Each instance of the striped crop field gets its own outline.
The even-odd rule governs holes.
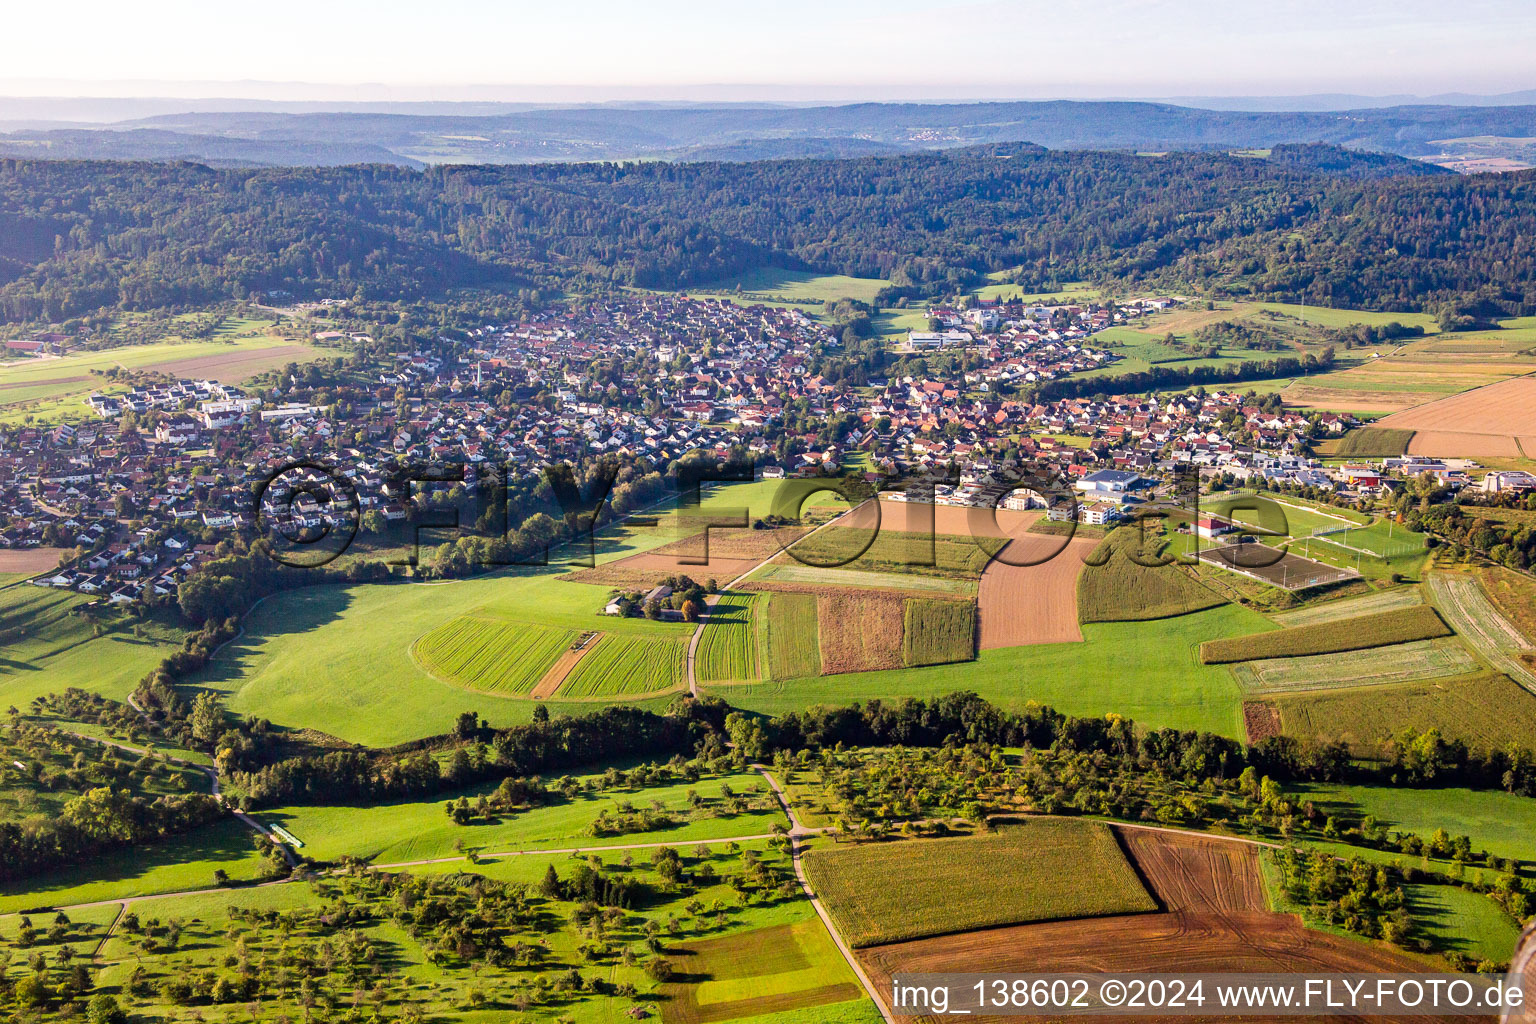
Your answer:
[[[1422,603],[1422,595],[1417,587],[1399,587],[1394,589],[1375,592],[1360,597],[1335,600],[1271,614],[1267,616],[1277,624],[1287,628],[1341,620],[1414,606]]]
[[[767,618],[767,633],[770,677],[776,679],[794,678],[820,675],[821,670],[817,602],[816,595],[780,592],[768,595]]]
[[[1247,694],[1267,694],[1378,685],[1458,676],[1478,671],[1479,664],[1458,640],[1450,637],[1375,648],[1343,657],[1333,654],[1254,661],[1235,665],[1232,672]]]
[[[535,625],[523,622],[465,615],[454,618],[420,637],[412,648],[417,662],[430,673],[443,681],[473,689],[512,695],[529,693],[553,663],[579,636],[571,630]]]
[[[761,678],[756,626],[753,619],[757,606],[767,598],[752,594],[726,593],[721,595],[711,609],[701,637],[697,653],[697,672],[699,680],[709,682],[732,682],[755,681]]]
[[[667,690],[682,685],[686,679],[686,638],[671,639],[624,636],[609,634],[599,640],[596,647],[579,662],[558,693],[560,697],[585,697],[615,695],[635,695]]]
[[[974,603],[923,598],[911,598],[904,603],[903,662],[909,667],[950,663],[971,660],[976,654],[976,607]]]

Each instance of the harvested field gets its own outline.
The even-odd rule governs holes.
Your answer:
[[[1250,542],[1205,549],[1198,555],[1202,562],[1290,591],[1306,589],[1357,577],[1360,573],[1350,568],[1339,568],[1259,543]]]
[[[582,658],[593,649],[603,633],[589,633],[582,636],[565,652],[556,661],[546,672],[531,692],[530,696],[537,699],[544,699],[554,695]]]
[[[669,576],[687,575],[702,583],[708,578],[715,578],[723,585],[752,569],[762,559],[729,558],[718,555],[712,543],[708,565],[690,564],[679,560],[690,556],[678,553],[667,553],[659,549],[640,553],[571,574],[569,578],[574,582],[597,583],[625,586],[629,579],[649,579],[652,585]]]
[[[1431,598],[1449,623],[1485,661],[1531,691],[1536,693],[1536,673],[1518,654],[1533,650],[1533,645],[1510,620],[1504,617],[1482,589],[1476,577],[1468,574],[1434,573],[1427,582]]]
[[[35,548],[0,549],[0,574],[16,574],[33,575],[42,573],[59,566],[59,558],[65,549],[52,547],[33,547]]]
[[[1265,739],[1282,735],[1282,721],[1278,707],[1270,701],[1244,701],[1243,707],[1246,741],[1251,744],[1256,744]]]
[[[291,362],[303,362],[315,358],[316,350],[303,345],[285,344],[255,349],[242,349],[229,352],[182,359],[172,359],[148,365],[141,369],[159,371],[178,377],[215,380],[225,383],[238,383],[260,373],[279,368]]]
[[[907,667],[953,663],[972,659],[975,655],[977,607],[974,603],[921,598],[912,598],[905,601],[905,622],[902,660]]]
[[[815,846],[804,858],[807,875],[849,945],[858,947],[1023,922],[1147,912],[1157,908],[1125,858],[1107,825],[1074,819],[1036,818],[983,835],[854,845]],[[1027,858],[1028,871],[1018,870]]]
[[[801,592],[806,593],[830,593],[843,588],[888,591],[892,593],[937,594],[969,597],[976,593],[976,584],[966,580],[906,573],[869,571],[839,568],[823,568],[791,562],[765,565],[741,585],[741,589]]]
[[[776,679],[797,678],[817,675],[820,671],[821,659],[818,637],[817,600],[813,594],[774,593],[767,597],[766,634],[770,678]]]
[[[726,561],[747,560],[757,564],[786,550],[810,530],[804,527],[782,527],[766,529],[734,528],[715,526],[706,529],[710,522],[708,514],[691,517],[686,513],[677,513],[678,532],[683,535],[680,539],[655,549],[650,553],[692,560],[706,559],[711,568]]]
[[[478,690],[511,695],[528,693],[579,635],[574,631],[500,619],[463,615],[452,619],[422,636],[412,645],[412,653],[420,665],[435,677],[452,684]]]
[[[991,563],[982,577],[978,595],[980,614],[980,648],[989,649],[1045,643],[1079,642],[1083,639],[1079,624],[1078,588],[1087,556],[1097,547],[1098,541],[1082,538],[1064,539],[1037,535],[1024,535],[1010,542],[999,559]],[[1010,565],[1002,559],[1018,562],[1047,559],[1032,565]]]
[[[1521,376],[1466,392],[1386,417],[1375,424],[1378,428],[1415,430],[1415,434],[1408,450],[1410,454],[1451,457],[1519,457],[1521,452],[1514,435],[1531,433],[1531,410],[1536,407],[1536,376]]]
[[[1422,601],[1422,595],[1418,587],[1397,587],[1393,589],[1375,592],[1359,597],[1326,602],[1286,611],[1272,613],[1268,617],[1277,624],[1287,628],[1334,621],[1419,605]]]
[[[810,1008],[861,998],[864,993],[818,917],[803,921],[753,930],[690,944],[667,952],[684,980],[669,981],[660,988],[662,1024],[702,1024]]]
[[[875,506],[865,503],[837,520],[836,528],[843,528],[917,534],[932,534],[986,540],[1004,540],[1021,535],[1043,515],[1038,511],[1020,511],[892,501],[882,499],[879,504],[877,521]]]
[[[1163,908],[1163,913],[1031,924],[880,946],[859,953],[876,991],[889,991],[895,973],[1064,973],[1295,972],[1416,973],[1427,969],[1423,963],[1379,945],[1306,929],[1296,917],[1269,911],[1255,846],[1203,837],[1118,827],[1131,859]],[[967,1019],[1003,1023],[1042,1018],[971,1016]],[[1124,1017],[1076,1017],[1084,1021],[1124,1021]],[[1425,1024],[1434,1018],[1403,1018],[1404,1024]],[[944,1018],[923,1016],[907,1018],[933,1024]]]
[[[1522,453],[1514,435],[1506,435],[1451,431],[1418,430],[1408,448],[1408,454],[1438,457],[1496,458],[1520,458]]]
[[[1456,638],[1442,638],[1374,648],[1346,659],[1331,654],[1252,661],[1233,666],[1233,674],[1247,694],[1266,694],[1380,685],[1465,675],[1478,670],[1478,663]]]
[[[1225,604],[1226,599],[1194,578],[1187,569],[1176,564],[1160,565],[1143,565],[1133,559],[1133,555],[1155,555],[1156,551],[1142,552],[1142,539],[1136,527],[1125,527],[1112,532],[1090,553],[1087,567],[1081,571],[1077,592],[1078,616],[1082,623],[1148,620],[1180,615]]]
[[[821,673],[825,675],[902,667],[904,602],[901,598],[875,594],[851,595],[823,595],[816,598],[821,666]]]
[[[1502,567],[1481,567],[1474,571],[1484,591],[1505,618],[1513,624],[1525,640],[1536,647],[1536,583],[1530,577]],[[1535,518],[1536,513],[1524,513]]]
[[[1275,695],[1285,735],[1316,742],[1346,740],[1358,756],[1378,756],[1387,732],[1411,728],[1421,733],[1436,728],[1447,738],[1490,749],[1501,749],[1512,744],[1527,748],[1536,732],[1536,698],[1503,675],[1490,674],[1466,678],[1317,692]]]
[[[1448,635],[1451,631],[1431,607],[1421,605],[1344,620],[1340,623],[1325,623],[1207,641],[1201,643],[1200,656],[1204,664],[1215,664],[1328,654],[1401,644]]]

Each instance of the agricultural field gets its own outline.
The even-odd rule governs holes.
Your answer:
[[[1328,622],[1269,631],[1247,636],[1210,640],[1201,644],[1201,660],[1213,664],[1338,653],[1405,643],[1449,635],[1451,631],[1431,607],[1420,605],[1358,617],[1337,623]]]
[[[264,864],[248,827],[231,818],[151,845],[137,846],[117,852],[113,856],[0,885],[0,914],[22,911],[39,906],[64,906],[218,886],[214,872],[222,869],[235,884],[260,881]]]
[[[817,596],[818,643],[821,657],[820,672],[824,675],[898,668],[902,666],[904,613],[905,602],[902,598],[879,594],[838,594]]]
[[[760,679],[764,675],[761,659],[763,653],[758,644],[758,630],[754,622],[757,609],[767,601],[767,596],[729,592],[721,594],[709,609],[698,647],[696,672],[700,680],[736,682]]]
[[[57,568],[65,549],[50,547],[34,547],[36,548],[0,549],[0,574],[22,578],[39,575]]]
[[[1297,627],[1352,618],[1415,606],[1423,603],[1423,593],[1416,587],[1398,587],[1392,589],[1377,591],[1358,597],[1322,602],[1295,609],[1271,613],[1268,618],[1283,627]]]
[[[808,1010],[865,998],[863,989],[819,919],[814,918],[690,944],[673,952],[686,979],[668,983],[661,988],[663,1024],[703,1024]]]
[[[820,275],[809,272],[768,267],[753,270],[738,276],[688,289],[690,295],[722,295],[739,303],[817,305],[846,297],[873,305],[878,292],[890,284],[889,280],[835,275]]]
[[[1327,458],[1344,458],[1349,459],[1394,457],[1406,454],[1415,432],[1411,430],[1370,427],[1361,427],[1350,431],[1340,438],[1322,442],[1318,445],[1318,455]]]
[[[817,599],[814,595],[778,592],[767,595],[766,632],[770,679],[784,679],[818,675],[821,667]]]
[[[328,354],[325,350],[264,333],[253,336],[233,336],[210,340],[174,340],[93,351],[79,351],[59,357],[25,358],[0,363],[0,422],[20,422],[28,416],[46,417],[49,421],[79,419],[93,415],[83,400],[90,392],[124,390],[101,374],[108,369],[165,373],[177,377],[208,378],[234,383],[293,362],[305,362]]]
[[[1453,835],[1469,835],[1474,849],[1485,849],[1498,856],[1536,864],[1536,800],[1496,790],[1475,790],[1457,787],[1441,788],[1397,787],[1382,785],[1348,785],[1325,783],[1302,783],[1295,786],[1297,798],[1314,802],[1325,814],[1344,814],[1354,819],[1371,814],[1387,828],[1430,836],[1439,828]]]
[[[1140,532],[1135,527],[1126,527],[1112,532],[1093,552],[1079,579],[1077,595],[1079,620],[1083,623],[1148,620],[1177,616],[1226,604],[1226,599],[1202,584],[1177,564],[1145,565],[1133,560],[1133,554],[1140,554],[1143,561],[1151,560],[1158,552],[1144,548],[1162,548],[1160,540],[1144,546]]]
[[[465,615],[455,618],[421,637],[413,647],[413,653],[423,668],[441,680],[471,689],[507,694],[528,694],[554,663],[578,639],[575,631],[535,626],[524,623]]]
[[[1233,841],[1120,827],[1128,853],[1162,909],[1108,921],[1091,919],[1051,921],[883,945],[859,953],[876,989],[888,989],[894,974],[961,972],[967,973],[1106,972],[1116,973],[1230,971],[1272,972],[1329,971],[1366,973],[1423,971],[1427,964],[1381,946],[1307,929],[1292,915],[1271,912],[1255,847]],[[1007,1021],[1007,1017],[974,1017],[982,1021]]]
[[[691,843],[768,835],[775,824],[788,824],[776,800],[769,796],[760,775],[740,772],[706,776],[694,782],[666,782],[646,787],[627,782],[606,783],[602,771],[574,775],[579,788],[568,798],[552,792],[550,804],[474,817],[467,825],[457,825],[445,812],[445,806],[464,796],[474,808],[480,795],[494,793],[495,785],[476,787],[429,800],[399,801],[372,806],[300,805],[277,807],[257,812],[261,821],[282,826],[304,843],[303,853],[324,862],[352,856],[380,866],[443,858],[462,860],[465,849],[487,857],[506,852],[577,848],[594,849],[638,843]],[[600,830],[593,826],[598,820],[627,821],[628,827]]]
[[[1122,714],[1145,726],[1203,730],[1234,737],[1242,735],[1241,692],[1226,666],[1203,665],[1198,658],[1199,643],[1212,637],[1237,636],[1272,627],[1268,621],[1250,609],[1229,605],[1158,621],[1090,624],[1083,627],[1084,641],[980,650],[974,662],[810,678],[775,677],[777,682],[744,686],[705,687],[740,709],[772,714],[798,711],[815,704],[841,705],[874,699],[896,700],[906,696],[930,698],[969,689],[1002,707],[1019,710],[1032,700],[1081,717]]]
[[[1254,695],[1346,688],[1445,678],[1470,674],[1479,670],[1479,662],[1454,638],[1442,638],[1374,648],[1347,659],[1328,654],[1249,661],[1233,665],[1232,672],[1245,692]]]
[[[605,635],[575,666],[558,693],[561,698],[575,698],[644,695],[669,691],[686,685],[686,641],[682,639],[663,639],[633,636]]]
[[[975,656],[977,607],[971,603],[925,599],[909,599],[905,602],[902,659],[905,666],[914,667],[965,661]]]
[[[825,592],[829,588],[854,588],[902,593],[927,594],[946,594],[961,597],[971,597],[978,591],[976,582],[939,576],[928,576],[899,572],[879,572],[840,568],[825,568],[792,562],[763,565],[742,585],[750,589],[779,590],[803,589],[807,592]]]
[[[1275,696],[1284,735],[1308,741],[1324,742],[1335,739],[1347,741],[1358,756],[1377,756],[1388,733],[1411,728],[1422,733],[1434,727],[1444,736],[1488,749],[1501,749],[1509,745],[1527,746],[1536,731],[1536,697],[1501,675],[1491,674],[1480,677],[1416,682],[1384,686]]]
[[[1059,819],[1030,819],[989,834],[854,845],[818,845],[804,856],[806,873],[848,943],[856,948],[1025,922],[1147,912],[1157,908],[1121,852],[1108,826],[1099,823]]]
[[[883,518],[879,530],[838,523],[817,531],[792,545],[776,564],[835,568],[856,571],[934,576],[966,580],[976,580],[1003,543],[998,540],[985,545],[968,536],[940,534],[924,535],[886,527]]]
[[[1035,644],[1082,641],[1078,609],[1078,595],[1085,570],[1085,561],[1099,544],[1091,537],[1066,540],[1034,534],[1017,535],[983,573],[978,593],[981,647],[987,649]]]
[[[1527,642],[1536,647],[1536,582],[1530,577],[1502,567],[1478,567],[1473,570],[1485,593],[1504,617],[1513,625]],[[1524,513],[1533,517],[1532,522],[1536,526],[1536,513]]]
[[[1536,428],[1532,424],[1530,409],[1536,406],[1536,376],[1520,376],[1386,417],[1376,424],[1380,428],[1414,430],[1414,436],[1408,448],[1409,454],[1452,457],[1536,456],[1536,451],[1522,451],[1524,439],[1536,440]]]
[[[1520,935],[1520,927],[1509,915],[1485,896],[1456,886],[1417,883],[1406,886],[1407,906],[1436,950],[1455,950],[1476,962],[1485,961],[1496,964],[1508,962],[1513,954]]]
[[[1515,625],[1503,616],[1480,587],[1477,577],[1470,574],[1433,573],[1428,582],[1428,592],[1431,600],[1447,621],[1486,662],[1536,694],[1536,670],[1518,656],[1536,648],[1536,644],[1526,638]]]

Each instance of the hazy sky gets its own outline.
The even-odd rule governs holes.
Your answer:
[[[688,85],[786,86],[785,95],[812,99],[817,93],[1066,96],[1352,92],[1372,93],[1498,92],[1536,87],[1536,3],[1531,0],[1011,0],[774,0],[743,3],[726,0],[264,0],[259,5],[185,0],[75,0],[70,3],[12,3],[0,12],[10,44],[0,71],[0,92],[14,94],[123,94],[183,91],[180,81],[201,95],[274,94],[284,90],[258,83],[314,83],[308,91],[324,98],[519,98],[519,86],[586,86],[627,96],[626,85],[657,95],[699,94]],[[334,89],[364,82],[367,90]]]

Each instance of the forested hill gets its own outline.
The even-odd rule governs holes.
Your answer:
[[[590,289],[608,286],[693,287],[765,264],[890,279],[895,294],[917,296],[977,282],[985,272],[1018,266],[1021,285],[1077,278],[1125,288],[1164,288],[1381,308],[1432,308],[1474,296],[1511,313],[1536,313],[1536,172],[1467,177],[1417,174],[1419,166],[1325,147],[1282,147],[1268,159],[1208,153],[1158,156],[1059,151],[1012,145],[841,160],[440,167],[419,171],[387,166],[215,170],[197,165],[0,161],[0,314],[9,319],[59,318],[108,306],[147,308],[247,297],[280,289],[298,296],[362,293],[383,298],[431,294],[456,286],[497,284]]]

